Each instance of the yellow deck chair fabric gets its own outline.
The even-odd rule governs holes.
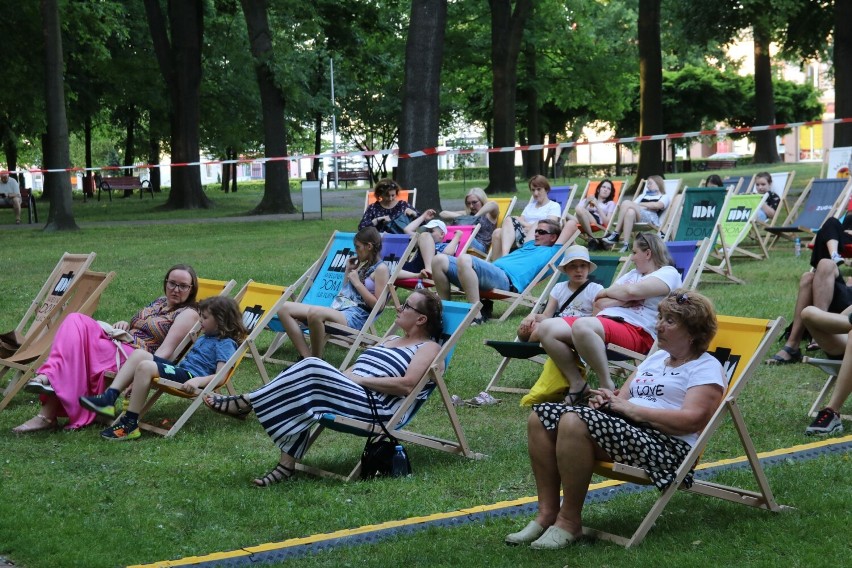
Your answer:
[[[745,505],[777,512],[784,508],[776,502],[750,436],[737,400],[741,393],[784,327],[783,317],[773,320],[735,317],[720,315],[718,332],[708,351],[725,361],[723,365],[729,381],[728,389],[720,404],[684,461],[677,471],[675,481],[659,495],[657,500],[634,533],[629,538],[586,527],[582,530],[585,535],[611,541],[626,547],[631,547],[640,544],[676,491],[681,490],[711,496]],[[698,461],[709,440],[714,436],[726,416],[730,416],[740,439],[758,487],[756,491],[696,479],[689,490],[682,487],[683,480]],[[652,484],[644,470],[618,463],[597,462],[595,473],[609,478],[646,485]]]

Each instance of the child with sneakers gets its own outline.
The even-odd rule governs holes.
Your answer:
[[[810,305],[802,310],[802,321],[814,339],[831,359],[842,359],[833,392],[826,406],[818,412],[816,417],[805,431],[805,435],[824,435],[843,432],[840,410],[852,392],[852,343],[849,339],[852,328],[852,305],[839,314],[829,312]]]
[[[666,208],[670,205],[671,196],[665,194],[665,183],[662,177],[654,175],[647,178],[643,192],[633,200],[624,201],[618,208],[620,215],[615,231],[603,237],[600,241],[601,246],[607,249],[612,249],[623,235],[623,244],[619,252],[627,252],[630,248],[628,242],[636,223],[645,223],[659,230],[661,217]]]
[[[538,342],[540,338],[537,331],[539,322],[557,316],[561,317],[572,316],[578,317],[591,316],[593,312],[595,296],[604,288],[601,284],[589,280],[589,274],[597,268],[596,264],[591,262],[587,248],[580,245],[572,245],[566,251],[557,268],[568,277],[567,281],[556,284],[550,293],[548,301],[542,312],[535,314],[531,314],[524,318],[519,326],[517,334],[520,340]]]
[[[127,411],[117,423],[101,432],[101,436],[110,440],[129,440],[139,438],[141,434],[138,425],[139,414],[145,403],[152,380],[157,377],[183,384],[181,389],[188,393],[197,393],[206,386],[236,350],[237,346],[247,334],[237,301],[220,295],[202,300],[199,304],[201,334],[179,364],[160,358],[142,349],[135,350],[120,369],[110,387],[101,395],[80,397],[80,405],[104,417],[115,418],[122,410],[117,402],[122,391],[132,384],[132,390]]]

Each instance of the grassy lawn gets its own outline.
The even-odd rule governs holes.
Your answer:
[[[274,465],[279,454],[253,416],[243,424],[201,409],[174,439],[166,440],[145,433],[137,443],[111,444],[98,438],[99,428],[15,437],[9,429],[36,414],[37,398],[22,392],[0,416],[0,553],[29,568],[61,566],[113,566],[176,559],[536,495],[526,452],[525,422],[529,410],[518,407],[518,397],[507,395],[500,406],[458,411],[472,449],[488,454],[487,460],[471,461],[414,446],[408,448],[415,474],[409,478],[347,483],[305,477],[261,491],[249,483]],[[503,536],[528,522],[526,518],[500,518],[443,529],[435,528],[368,545],[335,549],[289,562],[303,566],[621,566],[718,565],[775,566],[846,565],[852,551],[844,532],[852,491],[848,482],[849,453],[839,453],[804,462],[789,461],[766,470],[778,501],[796,509],[777,515],[691,495],[677,495],[640,548],[628,551],[606,543],[588,543],[553,554],[503,546]],[[236,195],[210,190],[217,207],[209,211],[164,213],[153,209],[151,199],[75,202],[75,217],[84,230],[60,234],[31,230],[2,231],[4,272],[0,300],[0,331],[13,329],[62,252],[98,252],[93,269],[118,273],[101,302],[97,318],[110,321],[124,319],[158,294],[166,267],[178,262],[191,263],[202,277],[283,284],[293,282],[315,260],[333,230],[355,230],[359,216],[318,220],[261,220],[250,223],[230,221],[255,206],[262,188],[244,184]],[[803,435],[807,410],[825,379],[819,371],[805,365],[761,367],[739,401],[759,452],[813,441]],[[699,290],[713,299],[720,314],[790,318],[800,274],[808,268],[807,256],[795,257],[791,245],[779,244],[766,262],[737,260],[733,270],[748,283],[741,287],[707,276]],[[485,339],[512,339],[521,313],[505,323],[493,322],[466,330],[447,375],[450,392],[467,399],[484,389],[500,358],[482,345]],[[613,529],[633,527],[643,516],[654,495],[640,493],[587,507],[588,525]],[[355,462],[363,447],[362,439],[332,433],[307,454],[319,465],[342,471]],[[703,459],[708,462],[742,455],[735,429],[726,424],[712,442]],[[435,399],[418,414],[411,427],[436,434],[448,434],[445,415]],[[217,222],[140,226],[101,226],[97,221],[214,218]],[[242,363],[234,380],[239,392],[259,386],[259,374],[250,359]],[[184,401],[163,397],[149,417],[161,420],[176,419],[185,407]],[[539,371],[530,363],[512,363],[508,383],[529,386]],[[754,486],[746,471],[721,473],[720,481]],[[444,199],[460,199],[464,192],[462,181],[441,185]],[[795,186],[801,188],[820,166],[798,166]],[[343,351],[331,345],[328,360],[339,363]],[[683,175],[694,186],[706,173]]]

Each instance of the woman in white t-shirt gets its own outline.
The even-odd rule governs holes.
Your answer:
[[[529,187],[531,195],[530,201],[519,217],[510,217],[511,224],[504,222],[502,227],[494,231],[492,242],[492,258],[495,260],[522,246],[528,240],[532,241],[539,221],[546,219],[558,221],[562,213],[560,204],[549,199],[548,195],[551,189],[549,180],[541,175],[535,175],[529,181]]]
[[[569,398],[578,403],[587,396],[589,389],[576,364],[577,354],[592,368],[599,380],[600,386],[612,389],[615,387],[610,375],[605,345],[612,343],[639,353],[648,353],[656,338],[655,325],[658,303],[681,284],[681,278],[665,245],[658,236],[639,233],[634,241],[631,258],[637,267],[618,279],[613,286],[598,293],[595,300],[596,315],[592,317],[574,318],[555,318],[541,323],[539,331],[542,346],[569,382]]]
[[[659,176],[648,176],[643,192],[634,200],[623,201],[619,208],[619,219],[615,231],[605,236],[601,241],[604,246],[610,248],[619,242],[620,236],[624,235],[622,251],[626,252],[629,248],[628,241],[635,223],[646,223],[659,231],[661,218],[664,211],[670,204],[671,196],[665,194],[665,181]]]
[[[589,281],[589,274],[597,268],[596,264],[591,262],[587,248],[580,245],[573,245],[567,249],[559,265],[558,269],[568,277],[567,281],[556,284],[550,293],[548,301],[542,312],[528,315],[519,326],[517,334],[521,341],[539,342],[540,338],[537,332],[538,323],[556,316],[560,317],[573,316],[578,317],[591,316],[593,312],[595,296],[604,288],[600,283]]]
[[[675,481],[676,473],[721,402],[728,383],[722,365],[706,351],[717,330],[716,315],[710,300],[698,293],[677,289],[660,303],[656,329],[660,350],[641,363],[635,373],[619,391],[603,388],[593,391],[588,404],[544,403],[535,405],[528,421],[529,453],[538,491],[538,514],[525,528],[506,537],[506,543],[512,545],[529,544],[532,549],[558,549],[568,546],[582,535],[582,509],[596,460],[622,463],[645,470],[657,488],[662,490]],[[693,480],[691,471],[682,482],[689,488]]]

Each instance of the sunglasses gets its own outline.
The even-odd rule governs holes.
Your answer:
[[[535,234],[540,236],[547,235],[553,235],[557,233],[549,231],[548,231],[541,229],[535,229]]]
[[[685,293],[677,294],[673,293],[669,294],[669,297],[675,297],[675,300],[678,305],[689,304],[691,303],[687,293],[683,292]]]
[[[422,315],[426,315],[426,314],[418,309],[411,305],[406,301],[405,303],[400,306],[399,311],[401,313],[402,313],[409,309],[414,311]]]

